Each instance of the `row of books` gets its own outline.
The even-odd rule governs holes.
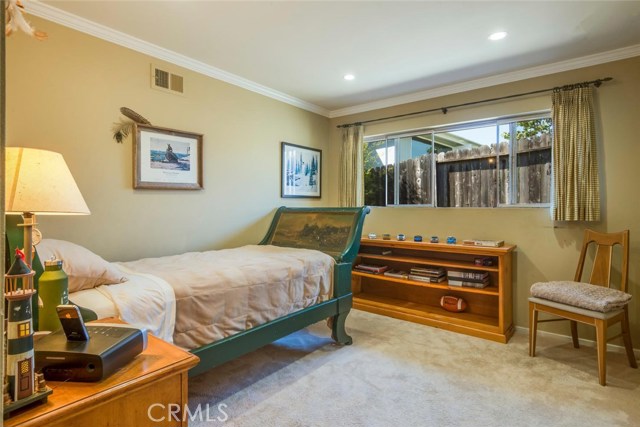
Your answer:
[[[484,272],[460,270],[447,270],[443,267],[433,266],[412,267],[409,271],[395,269],[391,269],[385,265],[361,264],[354,265],[355,270],[373,274],[381,274],[390,277],[405,279],[429,283],[440,283],[446,280],[450,286],[456,286],[482,288],[489,286],[490,282],[489,272]]]
[[[463,240],[462,244],[468,246],[474,246],[495,247],[500,247],[504,246],[504,241],[502,240],[484,240],[470,239],[466,239],[468,240]]]
[[[427,266],[422,267],[412,267],[408,276],[409,279],[412,280],[431,283],[438,283],[442,282],[446,280],[446,270],[442,267],[432,266],[434,267]]]
[[[489,272],[483,272],[459,270],[447,270],[447,276],[448,282],[450,286],[458,286],[480,288],[487,287],[490,283]]]

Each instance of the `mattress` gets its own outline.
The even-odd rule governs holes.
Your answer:
[[[122,269],[149,278],[157,278],[169,284],[175,296],[175,327],[173,333],[173,343],[184,348],[193,349],[276,319],[304,308],[330,299],[333,293],[333,280],[334,258],[320,251],[263,245],[248,245],[239,248],[218,250],[144,259],[116,264]],[[120,313],[125,312],[147,311],[147,303],[138,303],[126,292],[130,282],[117,285],[110,285],[96,288],[102,292],[108,293]],[[152,287],[136,297],[141,300],[145,292],[154,291]]]

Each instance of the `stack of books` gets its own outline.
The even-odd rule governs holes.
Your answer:
[[[446,278],[446,270],[442,267],[436,267],[426,266],[424,267],[413,267],[410,269],[410,273],[408,277],[411,280],[432,283],[438,283],[443,282]]]
[[[354,266],[355,270],[364,272],[372,274],[379,274],[384,272],[389,269],[389,267],[385,265],[362,264],[361,264],[358,264]]]
[[[409,275],[409,273],[405,271],[401,270],[392,269],[384,272],[384,275],[390,277],[405,279],[407,279]]]
[[[504,245],[504,241],[502,240],[484,240],[470,239],[466,239],[468,240],[463,240],[463,245],[472,246],[498,247],[500,247]]]
[[[482,272],[458,270],[448,270],[447,273],[448,284],[451,286],[458,286],[480,288],[484,288],[490,285],[489,272]]]

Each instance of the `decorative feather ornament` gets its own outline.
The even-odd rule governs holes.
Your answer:
[[[118,143],[122,143],[125,138],[127,138],[133,129],[134,123],[150,125],[152,124],[145,118],[139,114],[132,110],[126,107],[121,107],[120,112],[128,118],[132,120],[130,121],[120,119],[119,123],[115,123],[112,129],[114,133],[113,137]]]
[[[121,107],[120,110],[121,113],[135,122],[140,124],[144,124],[151,125],[151,123],[145,118],[139,114],[132,110],[126,107]]]
[[[130,121],[126,121],[122,119],[120,119],[119,123],[114,123],[112,130],[114,133],[113,137],[118,143],[122,143],[124,139],[126,139],[131,132],[133,128],[134,122]]]
[[[38,31],[27,22],[23,14],[24,12],[24,7],[20,0],[5,0],[6,5],[5,10],[6,16],[5,35],[9,36],[14,32],[21,30],[39,40],[45,40],[49,36],[44,32]]]

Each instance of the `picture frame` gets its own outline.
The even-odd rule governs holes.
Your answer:
[[[202,158],[203,146],[203,135],[184,131],[141,124],[136,124],[133,134],[133,150],[134,154],[133,171],[133,189],[203,190],[203,162]]]
[[[321,193],[322,150],[319,150],[290,143],[282,141],[281,146],[281,198],[321,198]]]

